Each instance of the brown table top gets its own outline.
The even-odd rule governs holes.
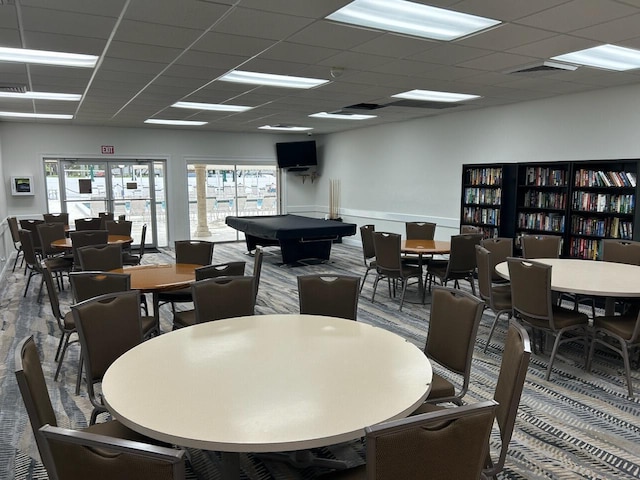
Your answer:
[[[131,288],[145,292],[153,292],[173,290],[182,288],[195,281],[195,269],[203,265],[191,264],[150,264],[144,265],[132,266],[114,270],[111,272],[120,273],[126,273],[130,275],[131,284]]]
[[[401,246],[401,250],[403,253],[422,254],[445,254],[450,253],[450,241],[424,240],[402,240]]]
[[[132,243],[134,239],[130,236],[122,235],[108,235],[108,243],[111,244],[121,243],[122,244]],[[72,242],[71,238],[64,238],[53,241],[51,244],[52,247],[64,249],[72,249]]]

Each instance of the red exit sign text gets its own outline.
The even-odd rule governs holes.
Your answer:
[[[110,145],[102,145],[101,148],[101,153],[104,154],[114,154],[115,152],[115,147]]]

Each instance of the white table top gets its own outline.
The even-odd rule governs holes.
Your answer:
[[[553,291],[599,296],[614,297],[640,297],[640,266],[609,262],[577,259],[559,259],[541,258],[532,260],[552,266],[551,287]],[[501,262],[495,268],[498,274],[505,278],[509,278],[507,262]]]
[[[220,320],[177,330],[146,341],[123,355],[108,369],[101,384],[108,410],[124,424],[152,438],[187,447],[233,452],[270,452],[312,448],[354,439],[364,435],[364,427],[387,420],[406,416],[424,401],[429,391],[432,377],[431,365],[422,351],[396,334],[359,322],[329,317],[302,315],[261,315]]]

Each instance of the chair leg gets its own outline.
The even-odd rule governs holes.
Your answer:
[[[630,398],[634,399],[633,390],[633,386],[632,382],[630,365],[628,349],[626,343],[621,342],[621,351],[623,359],[624,364],[627,383],[628,393]]]
[[[59,361],[61,349],[63,345],[65,337],[65,335],[63,334],[60,339],[54,360],[57,362]]]
[[[400,302],[399,310],[402,311],[403,304],[405,295],[406,289],[408,282],[409,281],[405,280],[401,283],[403,283],[402,288]]]
[[[499,317],[504,313],[508,313],[509,318],[511,317],[511,313],[509,312],[501,311],[496,315],[491,327],[483,352],[486,353],[488,347],[490,343],[492,336],[497,325],[499,320]]]
[[[377,286],[381,276],[377,275],[374,281],[372,297],[371,296],[371,301],[373,304],[376,292]]]
[[[80,356],[77,375],[76,384],[75,394],[78,395],[80,394],[81,383],[82,379],[83,363],[83,359],[82,352],[80,352]]]
[[[69,344],[70,333],[65,333],[67,334],[63,334],[64,342],[64,343],[61,354],[58,358],[57,356],[58,364],[55,374],[54,375],[54,381],[57,381],[63,360]]]
[[[552,368],[553,360],[554,362],[555,358],[559,345],[562,334],[562,332],[560,332],[556,334],[556,340],[555,338],[554,344],[550,357],[548,366],[546,372],[545,376],[545,380],[549,380]]]
[[[369,269],[367,269],[361,283],[360,287],[359,294],[362,294],[362,291],[367,277],[369,272]]]

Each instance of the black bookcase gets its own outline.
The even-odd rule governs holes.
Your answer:
[[[485,238],[502,237],[509,237],[513,238],[515,234],[513,218],[515,213],[515,186],[516,164],[474,164],[472,165],[463,165],[462,180],[461,226],[469,225],[479,227],[482,231]]]

